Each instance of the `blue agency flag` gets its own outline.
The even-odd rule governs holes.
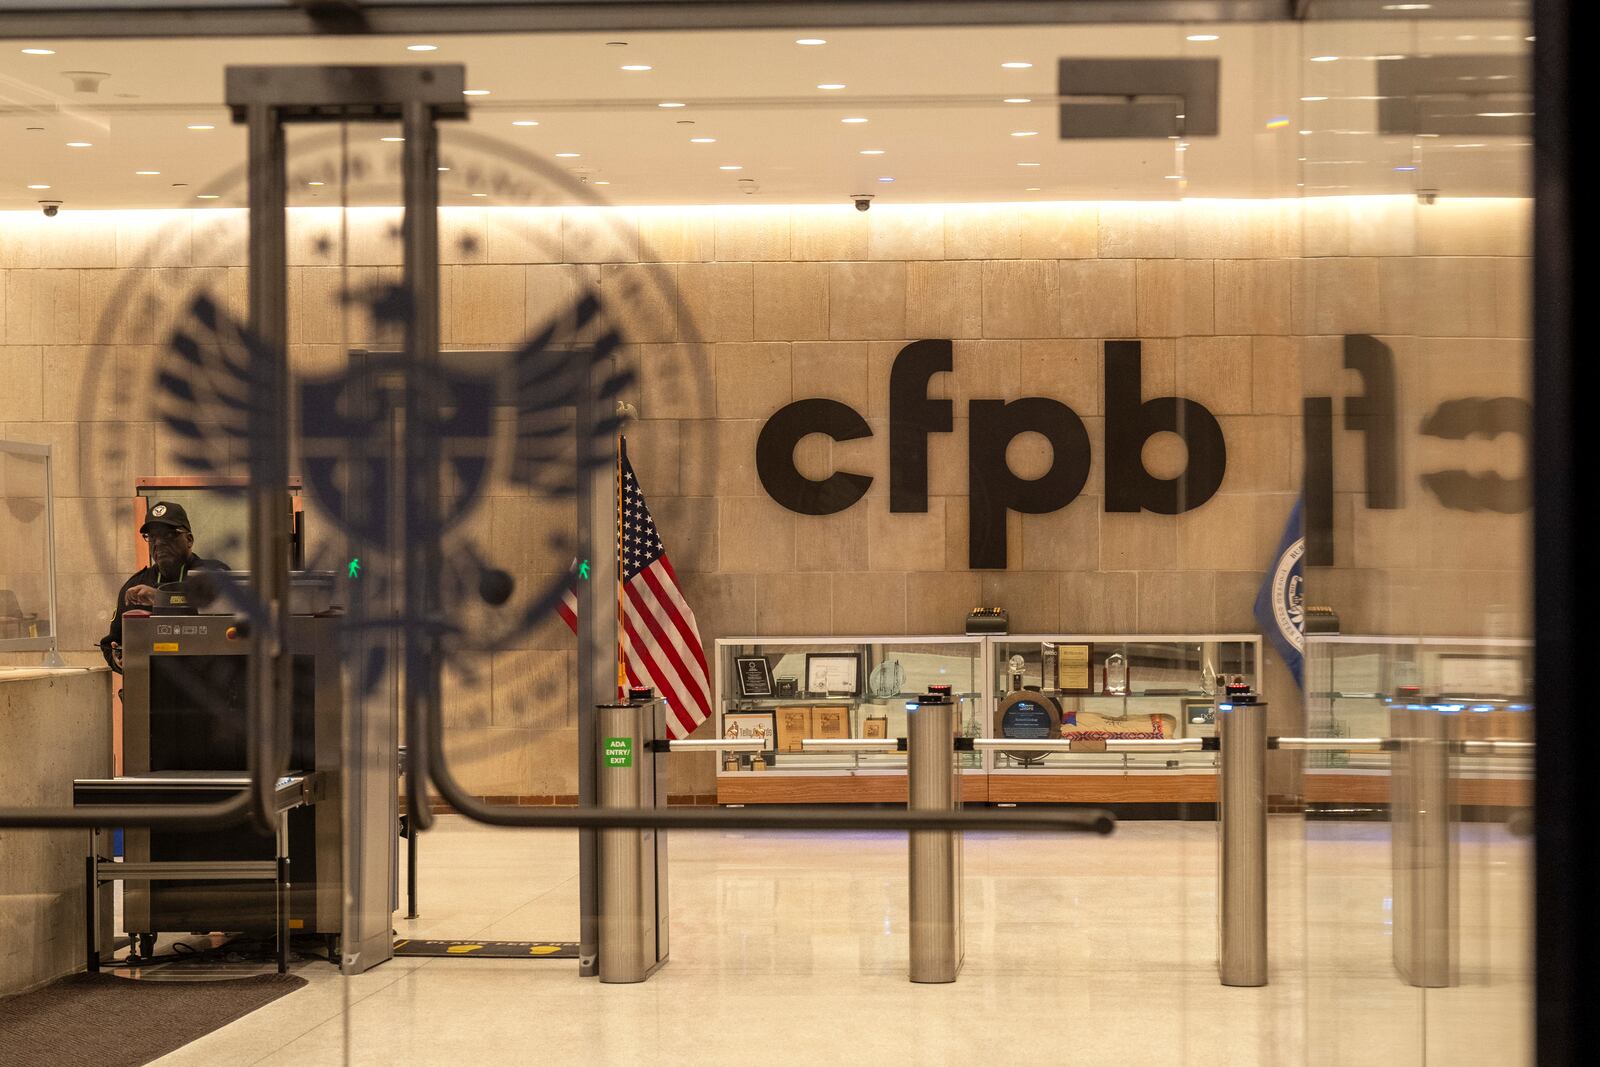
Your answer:
[[[1254,605],[1254,615],[1259,625],[1292,672],[1297,684],[1303,689],[1304,610],[1303,603],[1303,514],[1304,500],[1302,495],[1296,502],[1287,520],[1281,540],[1266,571]]]

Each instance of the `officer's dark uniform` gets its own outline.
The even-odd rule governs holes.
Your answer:
[[[118,592],[113,614],[108,633],[99,644],[108,665],[120,673],[121,669],[113,654],[112,645],[122,646],[122,618],[129,606],[126,601],[127,591],[134,586],[145,585],[157,588],[167,582],[181,581],[190,571],[209,569],[229,570],[228,566],[221,561],[204,559],[191,552],[187,560],[178,565],[178,572],[164,574],[159,571],[153,551],[150,565],[129,577]],[[140,528],[141,534],[148,533],[153,526],[165,525],[179,531],[192,532],[185,509],[179,504],[167,502],[157,502],[151,506],[146,522]]]

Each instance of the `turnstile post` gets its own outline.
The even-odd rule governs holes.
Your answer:
[[[962,909],[962,834],[951,831],[911,831],[909,835],[909,895],[910,981],[917,983],[950,983],[956,979],[964,957],[964,937]],[[960,807],[959,769],[956,759],[954,706],[944,694],[931,693],[907,704],[908,809],[924,811],[953,811]]]
[[[1437,707],[1419,703],[1394,707],[1391,713],[1392,734],[1398,741],[1391,759],[1391,838],[1394,922],[1393,955],[1396,971],[1411,986],[1429,988],[1451,986],[1455,982],[1454,845],[1450,821],[1453,801],[1450,788],[1447,716]]]
[[[642,983],[668,956],[667,875],[666,832],[648,828],[598,830],[597,867],[599,912],[598,949],[598,976],[602,983]],[[655,741],[666,741],[666,707],[661,699],[601,705],[596,709],[597,771],[597,802],[601,808],[648,808],[667,805],[665,752],[657,753]]]
[[[1230,689],[1226,700],[1219,703],[1216,718],[1220,750],[1218,821],[1219,972],[1223,986],[1259,986],[1267,984],[1267,886],[1265,765],[1267,704],[1257,702],[1254,693]]]

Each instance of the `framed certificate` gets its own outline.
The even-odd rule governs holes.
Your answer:
[[[765,657],[735,657],[735,662],[741,698],[773,697],[774,693],[774,686],[770,663]]]
[[[798,753],[803,751],[802,740],[811,735],[812,708],[805,706],[790,706],[776,709],[776,730],[777,752]]]
[[[812,725],[812,737],[833,739],[850,737],[849,708],[841,706],[824,706],[813,708]]]
[[[816,694],[833,694],[855,696],[860,693],[860,655],[853,653],[806,653],[806,691]]]
[[[1056,645],[1056,689],[1064,693],[1087,693],[1092,691],[1092,678],[1091,669],[1093,645],[1089,643],[1062,643]]]

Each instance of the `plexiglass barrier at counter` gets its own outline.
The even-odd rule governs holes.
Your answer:
[[[6,547],[0,559],[0,654],[43,650],[45,665],[60,666],[58,651],[55,574],[56,558],[54,534],[53,450],[51,445],[0,440],[0,543]]]

